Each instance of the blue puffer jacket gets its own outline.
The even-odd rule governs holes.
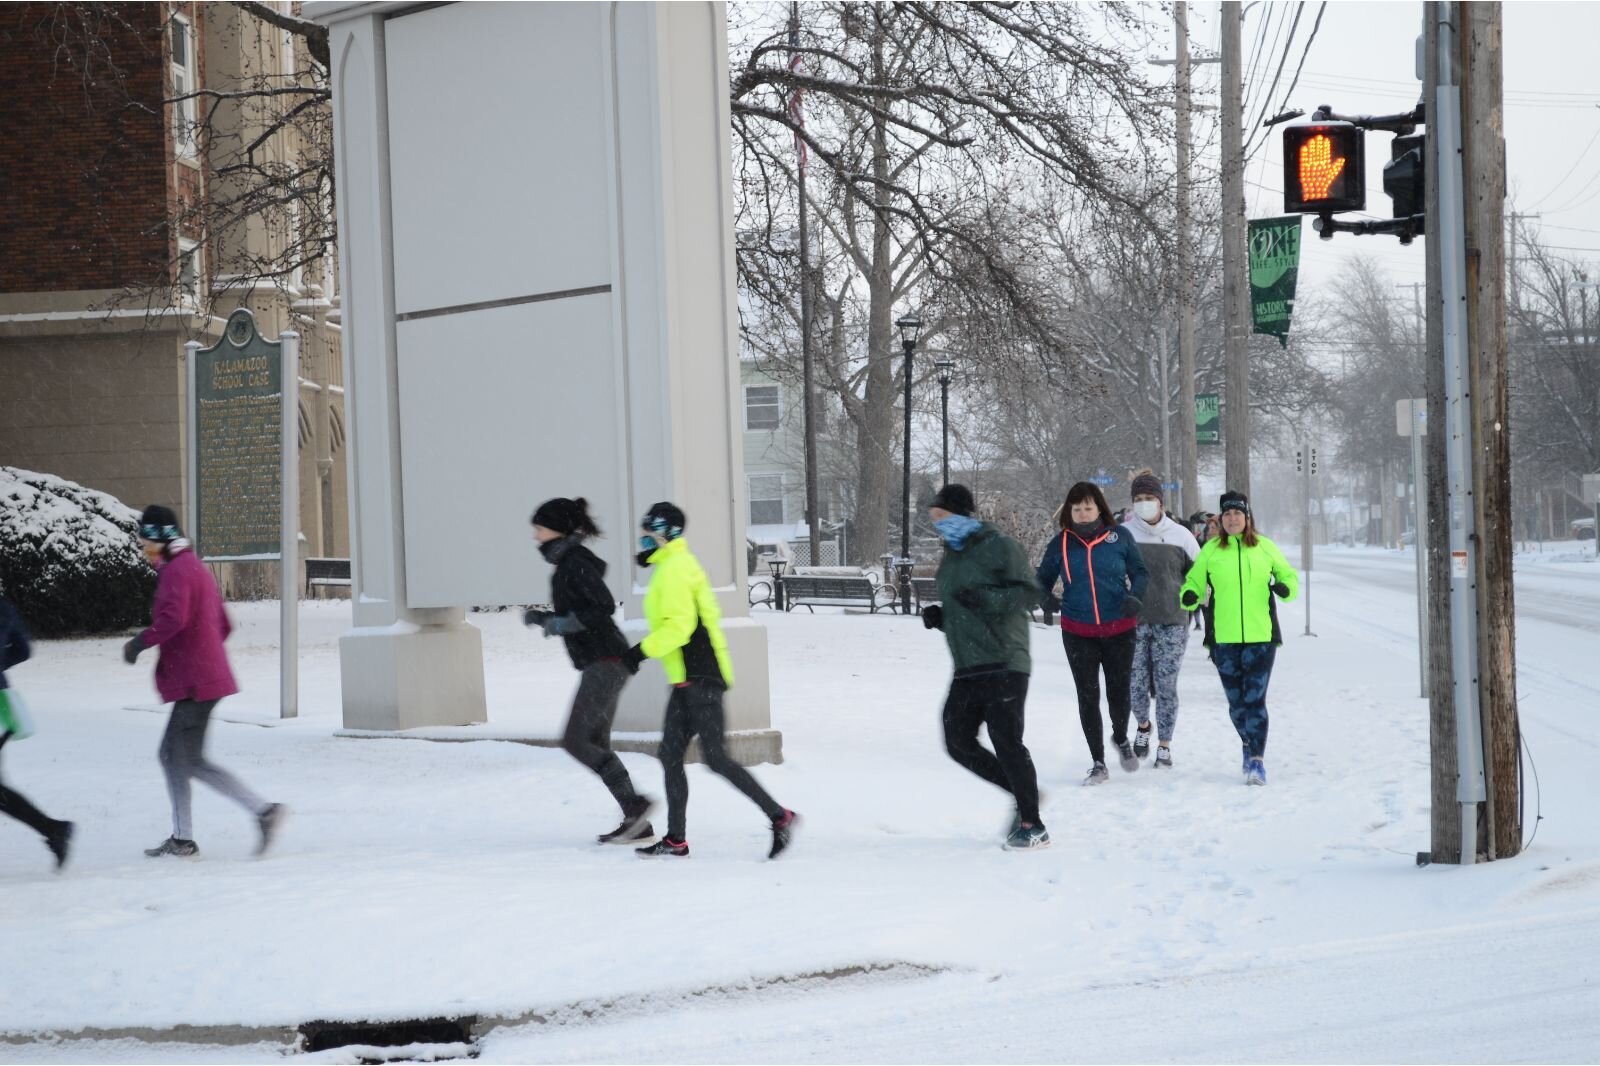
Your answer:
[[[1054,589],[1059,579],[1064,590],[1059,602],[1062,630],[1079,636],[1094,637],[1112,636],[1134,629],[1149,574],[1130,532],[1103,525],[1086,541],[1070,530],[1064,530],[1045,546],[1043,559],[1035,574],[1047,602],[1054,601]]]

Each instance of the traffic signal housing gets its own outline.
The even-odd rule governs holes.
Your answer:
[[[1287,127],[1283,131],[1284,187],[1285,213],[1324,214],[1366,210],[1366,187],[1364,161],[1365,131],[1349,122],[1325,121]]]
[[[1407,218],[1425,213],[1425,133],[1394,137],[1391,144],[1391,161],[1383,166],[1383,185],[1385,193],[1392,198],[1394,218]]]

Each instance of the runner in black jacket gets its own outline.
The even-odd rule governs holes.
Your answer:
[[[20,617],[10,603],[0,598],[0,749],[13,736],[12,727],[20,724],[19,717],[12,712],[5,671],[27,660],[32,652],[27,631]],[[0,811],[31,827],[42,836],[55,857],[57,870],[65,863],[74,829],[73,823],[50,818],[42,813],[20,794],[0,784]]]
[[[623,660],[629,646],[614,621],[616,603],[604,579],[606,564],[581,543],[584,539],[600,535],[583,499],[554,498],[540,505],[531,519],[541,555],[556,568],[551,581],[552,610],[528,609],[523,619],[527,625],[541,627],[547,636],[562,636],[573,664],[581,673],[581,680],[564,732],[562,746],[570,755],[598,774],[622,809],[623,820],[616,829],[598,837],[600,843],[630,843],[655,837],[647,817],[653,801],[636,793],[626,768],[610,746],[610,734],[621,692],[632,672]]]

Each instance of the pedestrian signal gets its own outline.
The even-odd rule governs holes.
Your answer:
[[[1391,146],[1391,161],[1383,166],[1383,183],[1386,194],[1393,198],[1394,218],[1406,218],[1425,213],[1425,150],[1426,138],[1423,133],[1406,136],[1395,136]]]
[[[1286,127],[1283,132],[1285,211],[1289,213],[1329,214],[1365,210],[1364,130],[1348,122],[1332,121]]]

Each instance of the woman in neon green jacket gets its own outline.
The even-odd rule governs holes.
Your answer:
[[[624,665],[635,674],[646,658],[660,659],[671,687],[657,755],[664,769],[669,831],[657,843],[635,850],[642,857],[687,857],[686,814],[689,787],[683,761],[690,741],[698,735],[704,763],[754,802],[769,817],[773,836],[768,858],[775,858],[789,846],[798,821],[796,813],[779,805],[726,750],[723,696],[734,682],[731,660],[720,624],[720,612],[710,580],[682,537],[687,520],[683,511],[669,501],[654,503],[643,519],[638,564],[654,569],[642,606],[651,632],[623,656]]]
[[[1245,783],[1265,786],[1264,756],[1268,727],[1266,696],[1280,635],[1273,598],[1292,599],[1298,590],[1298,577],[1274,542],[1255,531],[1246,495],[1229,490],[1220,499],[1221,532],[1206,542],[1188,573],[1179,597],[1185,610],[1195,611],[1205,598],[1208,585],[1211,591],[1206,643],[1228,700],[1230,716],[1242,743]]]

